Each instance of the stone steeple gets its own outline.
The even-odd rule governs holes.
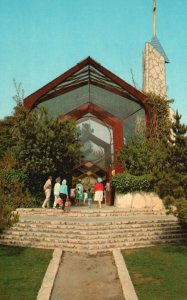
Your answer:
[[[157,37],[156,32],[156,0],[153,0],[153,15],[152,34],[152,38],[151,42],[146,42],[145,47],[143,54],[143,92],[147,93],[152,92],[155,94],[162,96],[166,96],[166,91],[167,87],[166,83],[166,79],[165,64],[170,62],[169,61]]]

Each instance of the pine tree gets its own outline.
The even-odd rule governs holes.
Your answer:
[[[167,152],[167,156],[164,163],[162,170],[160,169],[157,175],[157,180],[156,187],[161,197],[165,199],[168,205],[173,201],[174,205],[178,199],[187,199],[187,192],[186,188],[187,180],[187,137],[186,135],[187,131],[187,127],[185,124],[181,124],[181,116],[177,111],[174,117],[174,121],[172,125],[172,133],[169,140],[167,147],[168,151]]]
[[[171,152],[171,157],[170,164],[171,162],[171,167],[175,172],[180,174],[183,175],[187,174],[187,127],[185,124],[181,124],[181,115],[179,115],[178,110],[174,116],[175,120],[175,121],[172,126],[173,137],[170,139],[171,145],[172,143]]]

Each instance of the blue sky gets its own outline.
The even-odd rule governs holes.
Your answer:
[[[94,59],[132,85],[131,68],[138,87],[142,89],[142,52],[145,46],[145,42],[150,41],[152,37],[152,0],[49,0],[0,0],[0,27],[1,39],[0,62],[0,118],[10,115],[15,104],[13,98],[15,91],[13,83],[13,78],[22,83],[26,96],[58,76],[89,55]],[[174,1],[166,0],[157,0],[157,35],[170,61],[166,67],[167,73],[168,97],[176,99],[172,107],[182,115],[182,121],[187,123],[187,40],[186,36],[187,22],[187,0]]]

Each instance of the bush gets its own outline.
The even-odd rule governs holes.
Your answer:
[[[17,208],[20,207],[31,207],[32,205],[32,200],[30,196],[30,194],[25,187],[24,182],[25,178],[27,177],[26,173],[22,170],[18,169],[17,163],[16,159],[12,153],[7,152],[4,156],[0,163],[0,204],[5,206],[8,205],[12,210]]]
[[[183,198],[180,198],[182,199],[178,199],[176,202],[176,204],[177,210],[176,215],[181,223],[183,223],[187,224],[187,200]]]
[[[163,198],[163,202],[166,208],[169,208],[175,204],[175,198],[172,196],[168,195]]]
[[[148,192],[153,190],[152,185],[152,177],[149,175],[145,175],[137,176],[126,173],[122,173],[124,174],[118,174],[113,177],[112,182],[112,186],[117,192],[126,194],[126,193],[138,191],[143,191]]]
[[[13,215],[12,212],[12,208],[5,204],[4,203],[0,198],[0,232],[2,232],[5,227],[10,226],[14,223],[18,221],[18,215],[16,214]]]

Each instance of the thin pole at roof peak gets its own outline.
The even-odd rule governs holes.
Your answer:
[[[153,33],[153,37],[157,36],[156,35],[156,0],[153,0],[153,28],[152,26]]]

